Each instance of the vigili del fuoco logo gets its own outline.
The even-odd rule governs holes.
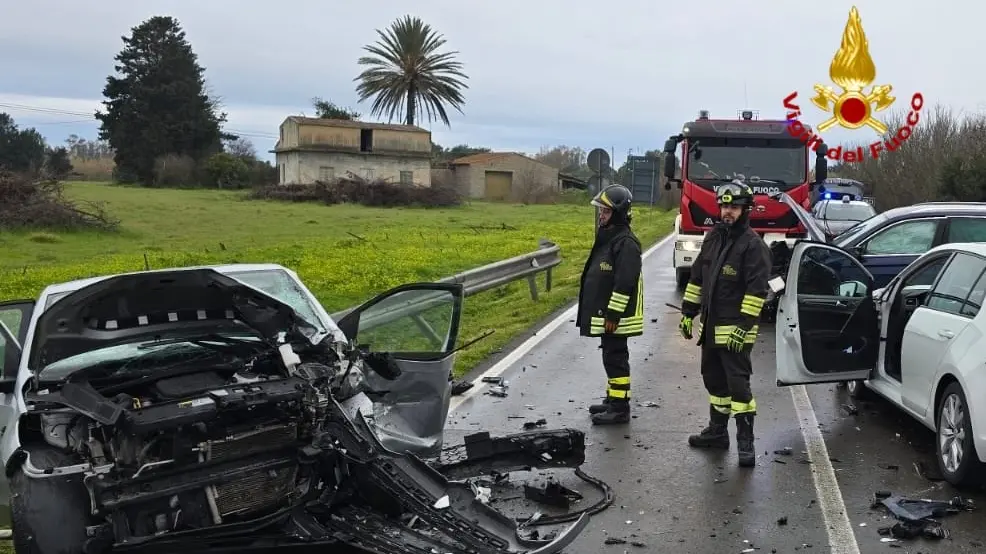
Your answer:
[[[829,159],[847,163],[860,162],[867,156],[877,158],[885,152],[894,152],[910,137],[919,120],[925,100],[920,92],[914,93],[910,100],[910,110],[903,125],[892,132],[885,123],[874,115],[889,108],[897,99],[891,95],[893,86],[888,84],[878,84],[865,91],[876,79],[876,66],[869,52],[869,47],[857,8],[853,6],[843,33],[841,43],[830,65],[829,74],[831,81],[841,88],[841,92],[836,92],[832,86],[814,84],[815,95],[810,102],[830,116],[816,126],[819,134],[837,125],[854,131],[866,127],[881,136],[882,140],[870,143],[867,147],[859,146],[854,149],[840,146],[828,149],[826,155]],[[794,103],[799,93],[794,91],[784,99],[783,104],[787,111],[788,131],[793,136],[799,137],[815,151],[823,141],[821,137],[806,127],[800,120],[802,113],[800,105]]]

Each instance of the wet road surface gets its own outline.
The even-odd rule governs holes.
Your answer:
[[[883,552],[893,547],[904,552],[984,552],[986,513],[973,511],[944,519],[953,539],[933,542],[914,540],[883,543],[877,529],[894,523],[881,509],[870,510],[874,492],[881,489],[922,498],[948,499],[958,494],[946,484],[931,482],[917,475],[911,465],[918,460],[935,467],[928,449],[933,446],[933,435],[881,400],[857,404],[858,414],[848,415],[846,391],[830,384],[806,387],[830,460],[810,463],[791,389],[775,387],[773,328],[764,329],[754,351],[754,391],[761,411],[756,423],[758,466],[752,470],[737,468],[735,446],[726,454],[695,450],[687,446],[687,436],[704,427],[708,416],[707,397],[698,370],[698,347],[677,335],[678,313],[663,303],[680,304],[680,293],[675,291],[669,241],[645,260],[645,336],[630,340],[634,417],[629,425],[597,427],[590,424],[586,407],[604,394],[605,382],[597,340],[581,338],[569,320],[501,374],[510,382],[506,399],[483,395],[480,382],[449,417],[449,438],[482,429],[496,434],[520,431],[524,422],[546,418],[548,428],[570,427],[587,431],[587,459],[584,470],[614,487],[615,505],[593,517],[589,527],[567,552],[673,552],[677,553],[760,552]],[[816,486],[813,471],[824,472],[833,470],[839,487]],[[626,539],[626,543],[605,545],[607,538]],[[983,506],[986,496],[966,493]],[[774,454],[788,447],[792,455]]]

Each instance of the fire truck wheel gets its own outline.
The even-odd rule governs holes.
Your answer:
[[[676,282],[678,290],[683,290],[686,286],[690,277],[690,269],[676,269]]]

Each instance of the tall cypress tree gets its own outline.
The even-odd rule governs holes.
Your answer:
[[[109,142],[115,153],[118,179],[147,184],[153,183],[155,159],[166,154],[187,155],[198,162],[221,149],[221,126],[226,120],[226,114],[218,111],[218,103],[205,92],[204,72],[176,18],[156,15],[133,28],[131,36],[123,37],[124,47],[115,58],[117,76],[109,76],[103,92],[105,113],[97,111],[96,117],[101,123],[100,138]]]

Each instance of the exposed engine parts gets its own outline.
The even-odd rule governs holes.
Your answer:
[[[576,522],[552,541],[523,539],[501,514],[477,500],[466,482],[447,480],[485,473],[535,467],[578,467],[584,460],[584,436],[576,430],[535,431],[493,440],[487,434],[469,437],[465,446],[447,449],[428,463],[413,455],[388,451],[374,431],[373,414],[352,406],[373,406],[366,393],[383,397],[387,391],[369,391],[362,358],[342,355],[340,348],[305,353],[306,361],[288,348],[242,356],[223,350],[185,360],[164,371],[107,371],[28,394],[29,412],[22,420],[23,433],[37,441],[24,446],[23,472],[32,479],[66,477],[82,486],[89,498],[85,553],[94,554],[112,549],[141,548],[141,552],[181,550],[192,537],[204,545],[233,544],[251,539],[258,529],[279,529],[283,543],[303,541],[342,542],[372,552],[405,552],[391,549],[402,542],[353,534],[357,520],[404,538],[405,544],[418,544],[446,552],[495,553],[524,552],[551,544],[555,552],[572,540],[588,521],[585,512],[556,518],[550,522]],[[57,467],[35,467],[31,456],[41,448],[52,448],[65,463]],[[428,541],[399,524],[400,513],[416,517],[431,530]],[[379,357],[372,362],[392,380],[400,375],[400,368]],[[587,511],[594,513],[613,501],[603,484],[603,499]],[[434,507],[436,490],[449,499],[446,510]]]

